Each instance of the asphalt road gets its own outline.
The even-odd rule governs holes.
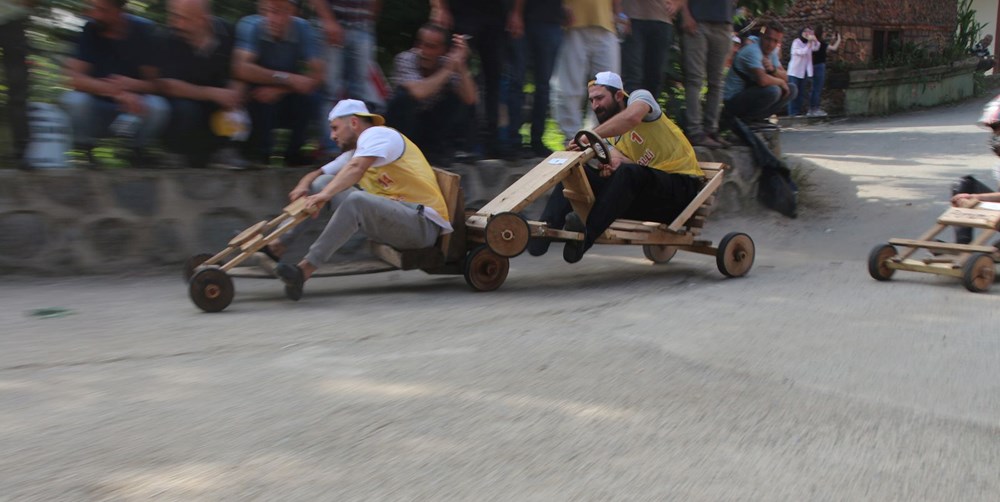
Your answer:
[[[917,237],[944,210],[951,180],[970,172],[987,181],[996,159],[985,145],[987,133],[973,125],[985,100],[880,119],[822,124],[783,133],[784,152],[817,164],[803,167],[803,209],[795,221],[761,209],[712,220],[706,232],[715,241],[730,230],[748,232],[757,243],[757,261],[748,278],[723,279],[712,257],[680,253],[669,265],[651,266],[636,248],[596,247],[578,265],[563,264],[558,247],[543,258],[517,257],[504,287],[492,293],[472,293],[461,278],[397,272],[309,282],[302,302],[288,302],[274,280],[236,280],[236,301],[222,314],[203,314],[190,303],[178,275],[124,274],[118,277],[46,278],[3,277],[0,295],[0,500],[565,501],[614,500],[996,500],[1000,491],[1000,340],[995,327],[1000,291],[973,295],[955,279],[901,272],[889,283],[874,282],[866,272],[867,250],[891,237]],[[31,312],[48,306],[69,309],[68,315],[42,319]]]

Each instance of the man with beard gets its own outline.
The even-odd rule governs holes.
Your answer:
[[[161,84],[164,94],[170,99],[171,119],[163,136],[166,147],[186,155],[189,165],[199,168],[206,167],[213,152],[227,144],[227,138],[212,129],[211,120],[220,120],[219,114],[241,110],[243,103],[243,85],[230,76],[234,35],[232,27],[221,19],[210,15],[209,0],[170,0],[169,9],[170,35],[166,41],[163,58]],[[242,167],[242,161],[233,153],[229,153],[226,167],[237,168]]]
[[[611,72],[600,72],[589,85],[588,96],[592,108],[600,124],[593,130],[599,137],[608,138],[611,144],[609,164],[602,164],[598,170],[587,168],[585,172],[595,195],[595,202],[585,222],[573,211],[569,202],[564,196],[562,184],[557,185],[543,211],[542,218],[550,227],[585,233],[584,241],[567,241],[562,257],[569,263],[576,263],[610,225],[619,218],[668,223],[681,213],[699,191],[704,174],[698,165],[693,148],[680,130],[661,110],[657,102],[647,90],[637,90],[628,96],[622,89],[623,84],[620,76]],[[529,253],[537,257],[547,252],[549,240],[535,239],[529,243]],[[578,149],[574,142],[570,140],[567,149]]]
[[[339,102],[329,113],[331,137],[344,153],[332,162],[304,176],[288,195],[291,201],[306,197],[306,207],[319,209],[329,203],[333,213],[325,228],[298,265],[280,263],[275,271],[286,284],[286,294],[293,300],[300,299],[304,282],[360,229],[371,239],[399,249],[418,249],[432,246],[439,236],[452,231],[446,204],[432,169],[418,147],[396,130],[383,126],[385,120],[379,115],[370,113],[362,101],[346,99]],[[306,221],[266,247],[264,252],[278,260],[292,241],[307,228]]]
[[[469,52],[464,36],[458,35],[451,36],[449,48],[449,31],[438,25],[426,24],[418,30],[414,47],[396,56],[391,80],[396,89],[388,106],[387,123],[418,144],[434,166],[445,167],[450,163],[452,154],[450,141],[463,135],[463,130],[471,128],[472,106],[477,100],[477,89],[467,63]]]
[[[260,15],[247,16],[239,21],[236,31],[236,48],[233,59],[233,75],[249,85],[247,109],[251,120],[251,131],[247,146],[254,150],[248,153],[257,161],[265,165],[269,163],[274,141],[273,130],[279,128],[291,129],[284,154],[285,166],[299,166],[311,163],[301,152],[315,112],[321,101],[320,88],[323,82],[324,66],[316,47],[315,35],[307,21],[296,16],[300,0],[261,0],[259,4]]]
[[[88,15],[90,19],[80,35],[75,53],[67,60],[66,69],[72,90],[61,97],[61,104],[71,119],[75,146],[85,151],[89,157],[97,139],[112,134],[129,138],[131,150],[128,161],[134,166],[139,167],[143,164],[143,147],[163,129],[169,117],[169,106],[165,98],[155,95],[157,71],[153,54],[157,52],[152,38],[155,27],[151,21],[126,13],[124,9],[127,0],[90,0]]]

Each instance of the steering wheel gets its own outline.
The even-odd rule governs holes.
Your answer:
[[[580,138],[585,136],[589,142],[589,146],[593,149],[596,158],[600,163],[605,164],[610,163],[610,153],[609,148],[605,142],[591,130],[583,129],[578,131],[574,137],[574,141],[581,150],[585,150],[587,146],[581,143]]]

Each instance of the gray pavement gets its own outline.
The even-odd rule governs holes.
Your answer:
[[[517,257],[504,287],[493,293],[471,293],[460,278],[398,272],[309,282],[302,302],[290,303],[274,281],[238,279],[236,301],[222,314],[201,314],[190,302],[178,274],[58,279],[3,277],[0,296],[0,500],[443,500],[470,501],[708,500],[994,500],[1000,492],[1000,344],[995,326],[999,291],[969,294],[957,280],[900,272],[890,284],[870,280],[864,266],[869,248],[891,237],[916,237],[944,210],[951,180],[970,171],[988,181],[995,158],[985,145],[987,133],[973,126],[984,100],[881,119],[837,122],[785,131],[783,150],[803,160],[803,208],[795,221],[761,209],[713,220],[706,233],[716,241],[729,231],[747,231],[757,243],[757,261],[748,278],[723,280],[712,257],[681,253],[668,265],[650,266],[637,248],[597,247],[575,266],[563,263],[557,246],[545,258]],[[42,319],[28,313],[43,306],[73,309],[70,316]]]

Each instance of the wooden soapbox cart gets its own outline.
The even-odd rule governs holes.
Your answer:
[[[889,281],[896,270],[903,270],[928,273],[959,278],[968,290],[974,292],[986,292],[992,286],[996,272],[994,263],[1000,259],[1000,253],[995,246],[988,244],[1000,228],[1000,204],[970,200],[961,207],[951,207],[940,216],[934,226],[917,239],[894,238],[873,248],[868,257],[868,269],[870,276],[879,281]],[[946,243],[934,238],[948,227],[966,227],[980,229],[979,235],[969,244]],[[897,246],[905,250],[901,253],[897,250]]]
[[[466,230],[470,248],[476,243],[483,243],[469,253],[469,268],[484,270],[471,279],[490,277],[495,283],[481,285],[476,289],[496,289],[506,277],[507,259],[517,256],[526,250],[530,238],[547,238],[556,241],[583,240],[583,233],[548,227],[545,222],[528,220],[519,213],[561,182],[564,187],[563,193],[570,202],[574,211],[585,221],[596,199],[584,171],[592,158],[605,163],[610,159],[607,144],[590,131],[579,131],[575,140],[582,150],[555,152],[484,206],[466,218]],[[646,258],[658,264],[666,263],[680,250],[715,256],[718,270],[727,277],[739,277],[748,273],[754,262],[755,245],[746,233],[729,233],[720,242],[718,247],[712,247],[711,241],[698,238],[716,199],[715,193],[721,185],[727,166],[719,163],[699,163],[706,176],[702,188],[686,209],[669,224],[619,219],[597,240],[597,244],[620,244],[641,245]],[[490,268],[503,269],[503,274],[486,273]],[[586,148],[580,143],[584,136],[588,140]]]

